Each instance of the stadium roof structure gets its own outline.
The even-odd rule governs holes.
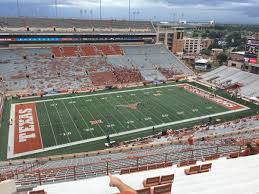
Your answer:
[[[147,178],[166,175],[174,173],[174,181],[172,185],[172,193],[177,194],[216,194],[220,193],[229,194],[235,193],[236,194],[254,194],[258,193],[259,177],[258,178],[259,170],[259,155],[253,155],[255,156],[250,156],[233,159],[220,158],[220,159],[212,161],[212,167],[210,172],[186,176],[183,170],[189,167],[181,167],[179,168],[174,165],[173,167],[146,171],[123,175],[116,175],[124,182],[135,189],[142,189],[143,187],[142,182]],[[69,194],[74,193],[81,194],[90,193],[107,194],[118,193],[118,189],[109,187],[109,180],[108,176],[96,178],[63,183],[40,186],[33,190],[40,190],[44,189],[48,194]],[[198,161],[198,165],[208,163],[210,162],[203,163]]]
[[[15,17],[0,17],[0,31],[4,32],[9,30],[13,28],[14,29],[22,29],[30,26],[30,32],[32,32],[31,28],[35,28],[34,31],[40,31],[53,30],[54,26],[57,29],[66,29],[70,28],[83,29],[89,29],[90,31],[99,32],[97,31],[104,32],[123,32],[127,30],[130,32],[154,33],[156,32],[152,22],[148,21],[138,21],[116,20],[93,20],[71,19],[64,19],[60,18],[56,19],[50,18],[43,18]]]

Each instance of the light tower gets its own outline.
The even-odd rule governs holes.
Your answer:
[[[17,11],[17,17],[21,16],[20,15],[20,9],[19,4],[19,0],[16,1]]]
[[[58,4],[57,0],[55,0],[55,14],[57,19],[58,15],[58,9],[57,2]]]
[[[129,22],[131,19],[131,0],[129,0],[129,11],[128,9],[129,13]]]
[[[100,20],[102,20],[102,0],[100,0]]]

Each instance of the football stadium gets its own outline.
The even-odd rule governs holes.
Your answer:
[[[259,150],[259,108],[255,98],[259,95],[259,76],[231,67],[223,66],[199,75],[163,44],[157,41],[158,32],[154,23],[149,21],[103,20],[90,20],[8,17],[0,17],[0,166],[0,193],[46,193],[50,194],[67,193],[118,193],[117,189],[108,187],[109,181],[106,175],[113,174],[135,190],[133,193],[147,194],[192,193],[256,193],[258,188]]]

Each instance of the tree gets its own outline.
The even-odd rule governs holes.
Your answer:
[[[222,64],[225,63],[228,59],[227,55],[223,52],[222,52],[217,56],[217,60],[218,60],[220,65],[224,65]]]
[[[201,51],[201,55],[202,54],[210,56],[212,51],[209,49],[204,49]]]
[[[199,36],[198,32],[193,32],[192,37],[198,37]]]
[[[204,38],[205,38],[209,35],[206,33],[202,33],[201,37]]]

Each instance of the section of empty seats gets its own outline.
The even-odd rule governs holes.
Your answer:
[[[208,156],[204,156],[202,159],[202,161],[206,161],[215,160],[219,158],[220,158],[220,154],[213,154],[215,155]]]
[[[59,47],[52,47],[52,53],[54,56],[55,57],[63,57],[61,50],[61,48]]]
[[[177,167],[181,167],[186,166],[193,165],[197,163],[197,160],[189,160],[187,161],[182,161],[177,164]]]
[[[121,169],[120,174],[126,174],[135,172],[139,172],[143,171],[156,169],[163,168],[171,167],[174,164],[171,162],[168,162],[164,163],[160,163],[145,165],[137,167],[129,168]]]
[[[120,47],[119,46],[107,45],[98,45],[96,46],[98,50],[102,53],[104,54],[102,55],[122,55],[123,53]]]
[[[209,172],[211,170],[212,164],[213,163],[208,163],[210,164],[204,164],[196,166],[193,166],[189,168],[184,170],[185,174],[188,175],[196,174],[205,172]]]
[[[147,178],[147,179],[143,181],[143,186],[146,187],[150,187],[160,185],[168,184],[172,184],[174,180],[174,174],[168,174],[170,175],[156,176],[158,177]]]
[[[121,47],[117,45],[113,45],[111,46],[114,51],[116,55],[123,55],[124,53]]]
[[[98,51],[96,47],[94,46],[88,45],[90,46],[83,46],[79,47],[81,48],[81,55],[84,56],[92,56],[101,55],[102,53]]]
[[[64,46],[66,47],[62,47],[63,55],[65,57],[74,57],[78,56],[78,48],[74,46]]]
[[[116,84],[116,78],[113,73],[114,72],[95,72],[90,74],[90,78],[93,84],[93,85],[97,86],[104,85],[110,86],[114,84],[115,82]]]

